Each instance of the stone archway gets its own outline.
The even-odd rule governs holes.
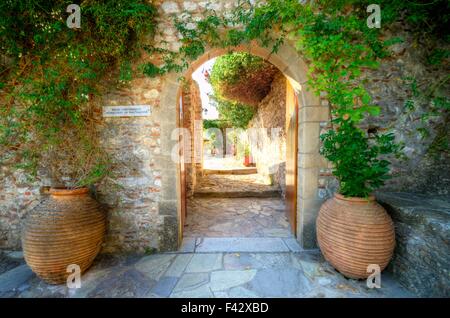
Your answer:
[[[187,79],[195,70],[205,62],[213,58],[231,51],[245,51],[251,54],[259,56],[276,66],[287,78],[297,93],[299,105],[298,126],[298,163],[297,186],[297,238],[301,246],[306,249],[316,247],[315,222],[319,209],[325,197],[320,188],[320,175],[327,172],[327,163],[319,153],[320,141],[319,137],[321,126],[325,126],[329,118],[329,112],[327,103],[307,88],[307,66],[293,47],[288,44],[283,44],[275,54],[253,43],[227,49],[211,49],[190,65],[184,75]],[[161,125],[161,153],[166,159],[161,168],[162,182],[160,204],[160,214],[171,216],[170,229],[166,227],[173,235],[177,234],[177,241],[181,242],[180,219],[181,203],[179,198],[181,194],[178,165],[171,160],[171,152],[177,141],[171,138],[172,131],[177,128],[177,106],[180,87],[178,80],[179,74],[172,73],[165,76],[162,88],[160,113]],[[175,242],[175,237],[171,240]]]

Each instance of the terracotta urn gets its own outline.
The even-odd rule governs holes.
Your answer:
[[[345,197],[337,193],[333,198],[326,201],[321,207],[316,225],[318,242],[321,252],[329,263],[346,277],[357,279],[366,279],[374,270],[368,271],[368,266],[375,263],[382,271],[388,264],[392,257],[395,244],[395,232],[392,220],[383,207],[375,201],[375,197],[363,198]]]
[[[52,284],[65,283],[70,272],[68,272],[68,266],[74,264],[79,266],[82,274],[88,269],[99,252],[103,242],[106,229],[106,216],[99,203],[89,196],[87,187],[73,190],[63,189],[50,189],[48,197],[27,215],[22,231],[22,245],[26,262],[35,273],[46,282]]]

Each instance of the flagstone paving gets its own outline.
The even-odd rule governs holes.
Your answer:
[[[230,298],[287,297],[409,297],[414,296],[404,289],[387,273],[382,274],[381,289],[369,289],[364,281],[347,279],[331,267],[323,258],[319,251],[304,251],[290,232],[284,201],[278,197],[263,198],[259,197],[234,198],[233,193],[273,191],[254,175],[209,175],[199,183],[204,191],[223,192],[233,198],[191,198],[189,202],[183,242],[178,252],[160,253],[149,255],[99,255],[92,266],[82,277],[80,289],[69,289],[65,284],[56,286],[47,284],[37,277],[24,262],[22,253],[0,251],[0,297],[38,298],[42,297],[99,298],[133,297],[144,298],[179,297],[186,298],[211,297]]]
[[[220,174],[210,174],[202,176],[196,185],[194,196],[197,197],[263,197],[280,197],[280,186],[267,184],[267,182],[258,174]]]
[[[225,238],[210,238],[201,238],[197,239],[195,250],[197,252],[289,252],[290,250],[289,245],[281,238],[241,238],[237,237]],[[297,245],[299,247],[298,242]]]
[[[81,289],[69,289],[64,285],[55,286],[46,284],[30,271],[26,265],[20,265],[0,275],[0,297],[38,298],[43,297],[68,297],[73,298],[96,297],[185,297],[189,298],[204,297],[224,297],[228,298],[243,297],[409,297],[414,296],[404,289],[387,273],[382,274],[380,289],[369,289],[364,281],[347,279],[337,272],[326,262],[318,251],[273,253],[163,253],[151,255],[100,255],[93,265],[81,279]]]
[[[280,198],[191,198],[188,203],[188,209],[184,232],[184,237],[292,237],[289,227],[289,224],[285,214],[285,206],[284,201]]]

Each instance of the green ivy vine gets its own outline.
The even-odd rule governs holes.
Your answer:
[[[227,48],[256,41],[262,46],[271,48],[274,53],[287,40],[294,42],[297,49],[309,64],[309,86],[318,95],[325,92],[330,105],[333,129],[320,136],[324,142],[321,153],[334,164],[334,173],[341,183],[340,192],[347,196],[365,197],[382,184],[389,176],[389,161],[377,158],[399,152],[399,146],[394,143],[394,136],[390,133],[369,138],[358,126],[366,116],[377,116],[381,110],[372,103],[372,99],[365,87],[361,76],[365,70],[377,68],[381,59],[389,56],[387,46],[397,43],[402,39],[393,38],[382,41],[380,37],[380,29],[369,29],[366,22],[368,1],[320,0],[303,4],[296,0],[268,0],[265,4],[253,6],[250,1],[240,1],[236,9],[225,16],[219,16],[212,10],[207,10],[204,14],[205,18],[199,21],[188,15],[184,20],[175,19],[175,26],[182,36],[182,48],[177,53],[160,51],[165,62],[162,66],[148,65],[151,74],[159,75],[169,71],[183,70],[190,62],[203,54],[207,46]],[[448,2],[439,0],[423,5],[419,3],[396,0],[392,1],[378,1],[383,11],[383,24],[389,24],[406,15],[406,22],[412,24],[414,30],[422,32],[425,28],[429,33],[447,32],[440,23],[448,26],[448,13],[439,15],[440,19],[430,25],[435,13],[448,7]],[[445,57],[445,53],[435,53],[433,60]],[[343,147],[348,147],[347,151],[343,151]]]
[[[333,130],[321,137],[325,141],[322,153],[335,164],[334,172],[341,183],[341,191],[344,195],[363,196],[382,184],[388,174],[388,165],[373,159],[396,151],[391,135],[380,136],[375,140],[362,135],[358,125],[367,116],[377,116],[380,110],[373,104],[360,76],[367,68],[377,68],[380,59],[389,56],[385,46],[395,43],[398,39],[380,40],[379,29],[369,29],[366,24],[368,0],[318,0],[302,4],[297,0],[270,0],[254,7],[249,0],[238,1],[237,7],[224,17],[208,8],[200,21],[185,13],[186,18],[175,17],[176,30],[182,35],[182,46],[177,52],[142,44],[141,38],[154,30],[157,9],[146,0],[94,0],[82,2],[84,31],[68,29],[65,25],[67,3],[63,1],[25,0],[21,1],[5,0],[0,4],[0,55],[10,61],[1,65],[0,76],[1,104],[0,129],[1,162],[18,161],[18,166],[36,171],[45,154],[67,159],[65,165],[76,169],[71,172],[55,171],[60,175],[72,174],[78,187],[94,183],[108,172],[108,160],[95,142],[92,97],[101,93],[101,80],[116,67],[120,69],[118,81],[127,81],[133,77],[132,61],[141,47],[162,63],[158,64],[147,62],[137,69],[152,78],[171,72],[182,72],[209,47],[229,48],[254,41],[276,52],[286,40],[292,41],[309,66],[309,85],[318,95],[325,91],[330,104]],[[425,35],[435,34],[448,42],[449,18],[449,1],[437,0],[424,4],[416,1],[380,0],[383,26],[401,19],[412,25],[414,31]],[[365,153],[368,159],[362,167],[361,182],[349,188],[350,168],[353,159],[348,156],[336,156],[347,135],[358,137],[358,153]],[[429,62],[438,63],[449,55],[447,51],[437,48],[429,56]],[[78,149],[76,156],[69,149]],[[343,169],[348,172],[342,174],[338,171]],[[70,143],[72,148],[63,147]]]
[[[66,24],[68,2],[60,0],[3,0],[0,5],[0,55],[6,62],[0,64],[0,164],[25,169],[33,177],[43,166],[51,176],[55,186],[81,187],[94,184],[110,173],[111,160],[99,145],[95,125],[95,113],[94,96],[101,94],[105,84],[103,80],[109,76],[119,83],[130,80],[132,75],[131,61],[137,56],[142,37],[154,33],[156,8],[144,0],[93,0],[81,2],[81,29],[68,28]],[[116,68],[120,69],[118,76],[114,78]]]

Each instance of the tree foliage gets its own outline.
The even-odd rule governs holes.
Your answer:
[[[211,96],[211,99],[215,105],[219,114],[219,120],[226,122],[229,127],[246,129],[250,121],[253,117],[255,112],[254,108],[250,106],[234,101],[231,101],[219,98],[216,96]]]
[[[256,107],[261,101],[270,91],[273,80],[275,76],[279,71],[276,67],[261,58],[245,52],[233,52],[218,57],[215,62],[210,75],[210,80],[216,97],[231,102],[237,102],[246,105]]]
[[[261,58],[245,52],[232,52],[218,57],[215,62],[212,69],[210,79],[213,87],[223,84],[235,84],[244,79],[251,73],[259,70],[264,67],[264,60]]]
[[[250,54],[246,52],[231,52],[217,58],[211,70],[210,79],[214,95],[212,99],[219,113],[221,119],[226,121],[233,127],[246,129],[255,112],[253,105],[257,104],[267,93],[274,75],[270,72],[266,72],[269,64],[259,57]],[[264,77],[263,82],[250,79],[255,77],[255,74]]]
[[[227,121],[219,119],[212,119],[214,120],[208,119],[204,119],[203,122],[203,129],[207,130],[208,129],[222,129],[227,128],[229,127],[229,123]]]

